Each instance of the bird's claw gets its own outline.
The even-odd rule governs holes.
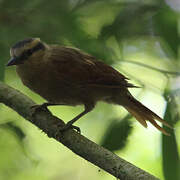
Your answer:
[[[75,126],[68,122],[64,127],[61,127],[60,131],[63,132],[69,129],[73,129],[77,131],[79,133],[81,133],[81,131],[79,127]]]
[[[32,110],[31,115],[33,116],[38,112],[44,111],[48,111],[47,105],[46,104],[43,104],[39,105],[35,105],[31,106],[31,112]],[[79,133],[81,133],[81,131],[79,127],[72,125],[73,121],[70,121],[62,127],[60,127],[60,131],[63,132],[69,129],[73,129],[77,131]],[[62,126],[62,125],[63,124],[59,125]]]
[[[48,111],[48,110],[47,106],[43,105],[45,104],[37,105],[37,104],[30,107],[31,109],[31,115],[33,116],[38,112],[44,111]]]

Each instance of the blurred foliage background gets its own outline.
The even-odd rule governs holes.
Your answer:
[[[9,49],[14,43],[27,37],[39,37],[44,41],[49,43],[73,46],[92,54],[106,63],[111,65],[130,78],[131,82],[143,88],[131,89],[132,94],[136,96],[139,100],[174,126],[174,130],[166,130],[171,133],[170,137],[164,136],[150,125],[146,130],[139,124],[121,107],[107,104],[99,103],[94,111],[77,122],[77,125],[81,127],[82,134],[99,144],[109,149],[130,162],[160,178],[162,180],[180,180],[180,162],[178,153],[180,136],[180,62],[179,54],[180,2],[176,0],[68,0],[55,1],[43,0],[20,0],[16,1],[12,0],[0,0],[0,50],[1,54],[0,61],[0,80],[10,85],[26,94],[38,103],[45,102],[42,98],[32,92],[23,86],[16,74],[15,68],[6,68],[5,65],[9,58]],[[38,129],[11,110],[3,105],[0,105],[0,179],[5,180],[42,180],[97,179],[110,180],[115,178],[82,159],[54,140],[49,138]],[[51,107],[50,110],[55,114],[66,121],[70,120],[76,114],[82,110],[82,107]]]

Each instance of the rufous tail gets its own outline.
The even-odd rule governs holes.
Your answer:
[[[170,128],[173,128],[170,125],[156,114],[142,104],[133,97],[134,96],[129,95],[127,96],[128,101],[126,105],[124,105],[124,108],[132,115],[145,127],[147,127],[147,125],[146,121],[148,121],[152,124],[159,130],[164,134],[169,136],[170,134],[166,132],[163,128],[159,126],[155,120],[159,121],[160,122],[166,126]]]

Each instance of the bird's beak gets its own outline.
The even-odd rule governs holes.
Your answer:
[[[8,61],[8,62],[6,66],[10,66],[19,64],[18,61],[19,60],[15,57],[14,57],[12,58]]]

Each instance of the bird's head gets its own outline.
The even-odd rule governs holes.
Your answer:
[[[39,57],[43,52],[46,48],[46,44],[42,42],[41,42],[39,38],[29,38],[25,39],[16,43],[16,44],[12,46],[10,50],[10,54],[11,58],[7,64],[7,66],[9,66],[23,64],[34,57]]]

